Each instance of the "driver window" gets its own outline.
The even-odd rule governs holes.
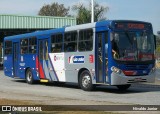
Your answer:
[[[111,41],[112,45],[112,53],[114,58],[116,59],[120,58],[118,57],[119,51],[118,46],[119,38],[119,34],[115,33],[114,36],[113,40]]]

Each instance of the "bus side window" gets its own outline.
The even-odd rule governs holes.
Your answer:
[[[64,48],[65,52],[73,52],[77,51],[77,31],[73,31],[65,33],[64,44]]]
[[[63,41],[62,43],[63,39],[63,34],[55,34],[57,35],[52,35],[51,38],[51,52],[54,53],[58,53],[63,51],[62,47],[63,45]]]
[[[33,38],[29,38],[29,53],[31,54],[35,54],[37,49],[37,41],[36,37],[31,37]]]
[[[12,41],[5,41],[5,46],[4,53],[5,55],[12,54]]]
[[[93,48],[93,29],[86,29],[84,30],[80,30],[79,34],[79,38],[78,49],[80,51],[91,51]]]
[[[25,39],[21,39],[21,54],[25,54],[28,53],[28,39],[26,37]]]

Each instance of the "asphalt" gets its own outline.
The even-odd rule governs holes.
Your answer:
[[[3,71],[0,71],[0,85],[1,83],[0,90],[0,98],[5,99],[31,101],[42,104],[53,105],[105,105],[112,104],[110,105],[127,104],[131,104],[152,105],[160,105],[160,91],[159,76],[159,72],[158,70],[158,75],[156,77],[156,81],[158,81],[158,85],[157,83],[153,84],[135,84],[130,87],[127,91],[123,92],[119,91],[116,87],[110,86],[97,86],[95,90],[91,92],[87,92],[82,90],[75,84],[70,83],[55,85],[51,83],[49,84],[38,83],[31,85],[27,84],[24,80],[19,79],[15,79],[5,76],[4,77]]]

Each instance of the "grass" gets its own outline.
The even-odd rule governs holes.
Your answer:
[[[4,99],[0,99],[0,105],[34,105],[36,104],[32,101],[26,101],[16,100]]]

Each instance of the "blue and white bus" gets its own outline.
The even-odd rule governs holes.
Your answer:
[[[151,23],[138,21],[120,20],[109,20],[105,21],[98,22],[67,27],[56,29],[41,31],[30,33],[6,37],[4,39],[4,71],[5,75],[13,78],[18,77],[22,79],[26,79],[26,82],[30,84],[34,83],[34,81],[38,80],[42,82],[69,82],[78,83],[82,89],[88,91],[93,89],[97,85],[110,85],[117,86],[121,90],[125,90],[129,88],[131,84],[136,83],[153,83],[155,80],[155,44],[152,26]]]

